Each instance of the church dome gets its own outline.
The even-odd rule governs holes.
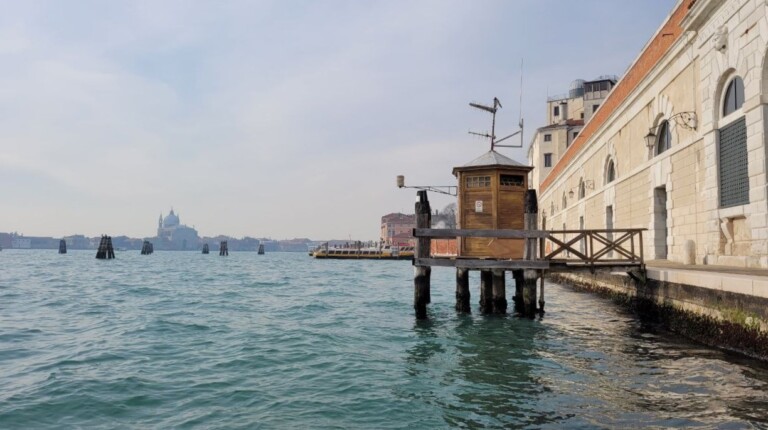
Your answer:
[[[163,227],[166,228],[178,226],[180,222],[179,223],[179,218],[174,212],[172,208],[170,212],[163,220]]]

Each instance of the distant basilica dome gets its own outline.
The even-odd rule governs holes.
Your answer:
[[[171,209],[170,213],[163,219],[162,223],[162,227],[165,228],[169,228],[174,227],[179,225],[180,223],[179,217],[174,213],[173,209]]]

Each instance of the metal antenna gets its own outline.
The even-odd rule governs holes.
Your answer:
[[[469,103],[470,106],[479,109],[492,113],[492,129],[490,134],[486,133],[480,133],[469,131],[469,134],[477,135],[482,137],[489,138],[491,142],[491,150],[493,150],[497,147],[509,147],[513,148],[522,147],[522,139],[520,146],[516,145],[499,145],[499,143],[522,132],[522,118],[520,122],[521,130],[497,140],[496,139],[495,131],[496,113],[502,106],[498,98],[494,97],[493,102],[493,107],[483,105],[476,103]]]
[[[523,129],[524,129],[522,112],[523,100],[523,70],[524,58],[521,58],[521,66],[520,85],[519,116],[519,122],[521,141],[520,147],[524,146],[523,145]]]

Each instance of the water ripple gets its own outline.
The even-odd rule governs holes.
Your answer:
[[[455,278],[450,270],[434,269],[429,321],[414,321],[412,307],[412,266],[407,262],[314,261],[303,254],[234,253],[226,258],[195,253],[161,252],[141,257],[138,252],[120,252],[116,261],[96,261],[91,252],[73,251],[62,257],[51,251],[3,251],[0,255],[0,417],[0,428],[475,428],[580,428],[667,427],[744,428],[768,426],[768,368],[762,363],[698,345],[642,321],[608,301],[555,285],[548,286],[548,314],[539,320],[480,316],[475,302],[472,315],[457,316],[453,310]],[[473,295],[480,280],[472,273]]]

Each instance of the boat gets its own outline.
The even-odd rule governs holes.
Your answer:
[[[309,255],[319,259],[364,259],[387,260],[409,260],[413,258],[414,254],[414,246],[385,246],[381,248],[376,247],[368,248],[330,248],[326,246],[320,246],[311,251]]]

